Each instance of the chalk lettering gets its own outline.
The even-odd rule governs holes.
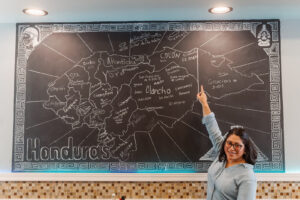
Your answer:
[[[171,89],[170,88],[166,89],[162,86],[161,88],[152,88],[152,86],[151,85],[147,85],[146,88],[145,92],[147,93],[145,94],[158,95],[162,95],[160,94],[167,95],[171,93]]]

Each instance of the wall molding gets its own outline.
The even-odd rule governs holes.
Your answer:
[[[0,181],[100,181],[104,182],[123,181],[146,182],[156,182],[169,181],[173,182],[180,181],[207,181],[207,173],[174,173],[154,174],[148,173],[139,174],[129,173],[113,173],[115,174],[107,173],[0,173]],[[257,181],[266,182],[270,181],[287,182],[300,182],[300,173],[256,173]]]

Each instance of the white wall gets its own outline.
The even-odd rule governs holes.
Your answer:
[[[300,173],[300,161],[299,157],[300,143],[300,133],[299,129],[300,121],[300,68],[300,20],[289,20],[281,20],[281,47],[282,69],[282,85],[284,117],[284,133],[286,168],[286,172],[296,172]],[[0,144],[0,172],[7,172],[11,170],[12,152],[13,122],[14,85],[15,53],[15,24],[0,24],[0,72],[1,76],[0,81]]]
[[[296,172],[300,173],[300,157],[299,153],[300,147],[300,133],[299,129],[300,125],[300,82],[300,20],[285,20],[281,22],[281,49],[282,69],[282,87],[283,99],[284,121],[284,134],[286,169],[287,172]]]
[[[16,24],[0,24],[0,87],[0,172],[6,172],[11,170],[12,154],[12,148],[13,126],[13,119],[14,97],[14,74],[15,66],[14,68],[15,60],[15,52]]]

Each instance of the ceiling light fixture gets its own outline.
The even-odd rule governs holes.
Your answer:
[[[48,12],[44,10],[36,9],[32,9],[26,8],[28,9],[23,9],[23,12],[28,15],[40,16],[44,16],[48,14]]]
[[[217,14],[222,14],[227,13],[232,11],[234,9],[231,7],[213,7],[215,8],[211,8],[208,10],[210,13]]]

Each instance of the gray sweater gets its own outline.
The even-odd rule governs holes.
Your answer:
[[[226,162],[219,162],[217,157],[210,166],[208,170],[207,198],[207,200],[254,200],[256,197],[256,190],[257,184],[253,169],[253,165],[247,163],[239,164],[226,168],[225,167]],[[206,127],[209,134],[209,137],[213,145],[214,151],[219,151],[221,146],[224,139],[218,126],[214,113],[210,113],[210,114],[202,118],[202,122]]]

